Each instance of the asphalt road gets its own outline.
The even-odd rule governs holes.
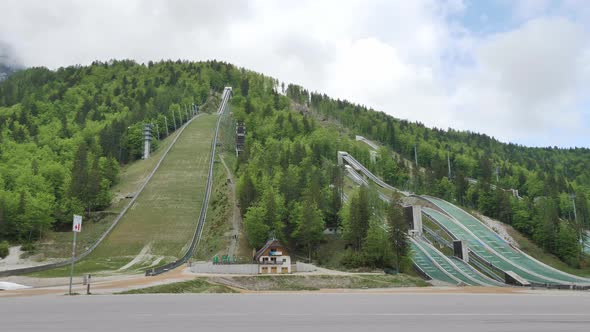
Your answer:
[[[0,299],[0,330],[7,331],[183,331],[334,331],[340,332],[353,331],[531,331],[588,331],[590,327],[590,294],[550,295],[414,294],[346,294],[292,293],[288,294],[147,295],[52,296]]]

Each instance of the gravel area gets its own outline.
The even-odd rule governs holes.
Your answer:
[[[479,213],[475,212],[474,214],[478,219],[482,221],[495,232],[499,235],[505,240],[513,246],[518,248],[519,246],[518,242],[511,237],[508,232],[505,225],[501,222],[483,215]]]

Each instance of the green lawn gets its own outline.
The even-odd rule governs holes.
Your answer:
[[[111,233],[91,255],[76,265],[76,274],[117,269],[128,263],[148,245],[145,259],[128,268],[131,272],[145,268],[157,260],[161,263],[172,261],[182,256],[194,233],[205,191],[211,142],[217,115],[204,115],[191,123],[184,131],[138,199]],[[57,276],[70,274],[68,267],[54,270],[37,273],[37,276]],[[127,170],[129,178],[134,173],[137,180],[146,168],[139,167]],[[122,193],[130,192],[134,187],[130,180],[118,190]],[[149,159],[155,164],[158,158],[157,153]]]

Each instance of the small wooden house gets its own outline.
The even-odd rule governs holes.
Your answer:
[[[257,251],[254,257],[254,261],[259,264],[259,274],[287,274],[291,273],[291,260],[285,247],[280,244],[278,240],[272,239],[267,242],[261,249]]]

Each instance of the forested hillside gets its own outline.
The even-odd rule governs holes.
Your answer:
[[[112,61],[57,69],[34,68],[18,72],[0,84],[0,239],[23,242],[37,239],[48,229],[68,229],[72,213],[91,213],[109,206],[112,196],[109,189],[116,181],[121,166],[141,157],[142,125],[148,122],[156,124],[161,138],[185,121],[185,105],[204,103],[211,94],[219,93],[226,85],[234,87],[233,118],[246,124],[246,149],[237,162],[238,194],[248,240],[252,247],[259,247],[271,236],[275,236],[302,255],[313,257],[323,237],[322,231],[326,225],[341,226],[344,238],[351,250],[345,261],[348,265],[391,266],[402,259],[394,247],[398,215],[394,208],[381,205],[364,189],[354,194],[347,206],[342,203],[343,171],[336,164],[336,151],[347,151],[390,184],[419,193],[432,194],[478,210],[512,225],[546,249],[576,267],[583,260],[579,243],[581,231],[589,226],[588,198],[590,194],[590,149],[529,148],[501,142],[482,134],[428,128],[353,104],[308,91],[295,85],[282,86],[276,79],[220,62],[164,62],[141,65],[131,61]],[[369,148],[354,141],[354,134],[363,135],[384,145],[374,163],[370,161]],[[379,226],[386,219],[392,226],[388,231]],[[513,196],[510,188],[517,189],[522,199]],[[450,179],[447,167],[447,153],[452,169]],[[419,167],[414,164],[415,148]],[[470,183],[467,178],[477,179],[477,183]],[[572,199],[575,195],[575,215]],[[386,248],[377,254],[376,248]]]
[[[282,94],[282,89],[271,80],[264,90],[252,86],[254,76],[243,80],[240,86],[234,90],[233,108],[236,119],[246,123],[246,150],[238,159],[239,174],[238,193],[241,211],[244,215],[244,227],[251,247],[260,248],[271,235],[309,259],[317,259],[318,246],[324,239],[323,232],[326,226],[341,226],[343,239],[350,245],[341,263],[349,267],[367,266],[408,268],[407,259],[407,242],[399,241],[399,234],[406,234],[406,226],[399,207],[395,202],[388,207],[376,197],[374,189],[362,188],[352,197],[350,204],[343,205],[342,198],[344,181],[342,167],[337,165],[336,154],[341,149],[359,155],[367,151],[360,147],[337,126],[320,125],[302,103],[286,91],[289,97]],[[382,225],[385,219],[391,226],[388,231]],[[397,248],[394,243],[400,244]]]
[[[477,210],[486,215],[510,224],[544,248],[574,266],[579,265],[582,250],[579,241],[590,224],[589,200],[590,194],[590,148],[561,149],[556,147],[531,148],[513,144],[506,144],[484,134],[452,130],[430,129],[419,123],[412,123],[344,101],[332,99],[324,95],[309,92],[297,86],[289,86],[290,95],[302,102],[307,100],[322,119],[336,120],[353,132],[381,143],[405,159],[391,158],[388,150],[380,151],[376,164],[369,163],[368,151],[358,157],[388,183],[421,194],[431,194]],[[426,168],[423,172],[414,166],[416,157],[418,166]],[[516,189],[521,199],[515,197],[514,192],[508,189]],[[469,182],[467,178],[478,179],[477,183]],[[449,179],[448,162],[451,167],[451,175]]]
[[[17,72],[0,84],[0,238],[18,242],[29,242],[38,238],[48,229],[68,229],[73,213],[88,213],[108,207],[112,197],[109,189],[117,180],[120,166],[142,157],[142,125],[148,122],[158,126],[154,136],[164,137],[187,120],[185,105],[203,103],[212,91],[221,89],[227,78],[221,64],[213,62],[205,63],[165,62],[142,65],[126,60],[104,63],[96,62],[89,66],[73,66],[52,71],[45,68],[33,68]]]

